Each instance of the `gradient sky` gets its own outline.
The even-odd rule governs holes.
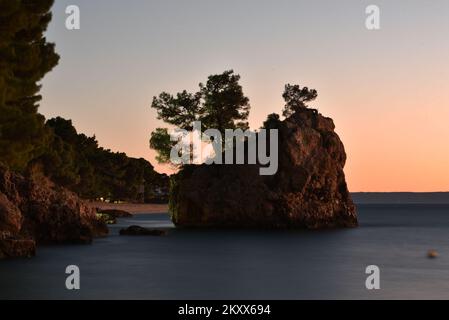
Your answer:
[[[131,156],[148,158],[160,172],[167,169],[157,165],[147,143],[153,128],[164,125],[150,108],[152,97],[162,91],[177,92],[184,89],[195,91],[200,81],[205,81],[208,75],[232,68],[242,76],[242,86],[252,105],[250,120],[251,128],[259,128],[268,113],[281,112],[283,105],[281,94],[285,83],[296,83],[318,89],[319,97],[314,105],[325,115],[333,118],[348,153],[346,171],[350,191],[448,191],[449,184],[449,0],[420,1],[404,0],[389,1],[333,0],[324,1],[198,0],[57,0],[53,11],[54,17],[47,34],[49,40],[55,43],[61,58],[59,66],[43,80],[41,112],[48,118],[59,115],[73,120],[78,131],[91,135],[95,134],[101,145],[114,151],[122,151]],[[368,31],[365,27],[365,7],[376,3],[381,9],[381,31]],[[81,12],[81,31],[65,30],[65,7],[72,4],[79,5]]]

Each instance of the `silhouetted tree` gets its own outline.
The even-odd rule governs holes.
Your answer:
[[[201,118],[203,111],[203,107],[201,104],[201,93],[191,94],[184,90],[183,92],[179,93],[174,96],[165,92],[161,93],[158,97],[153,97],[152,108],[157,109],[158,118],[169,124],[175,125],[179,128],[188,130],[192,130],[191,123]]]
[[[159,163],[168,163],[170,160],[170,156],[171,150],[175,143],[175,142],[171,141],[170,135],[167,128],[158,128],[151,133],[150,143],[150,147],[158,152],[156,159]]]
[[[204,100],[204,114],[201,120],[206,129],[211,128],[217,129],[223,134],[226,129],[230,129],[241,128],[246,130],[248,127],[248,118],[250,109],[249,98],[244,95],[242,87],[239,82],[241,76],[234,74],[233,70],[229,70],[217,75],[210,75],[206,84],[200,84],[200,91]]]
[[[306,103],[315,100],[317,97],[317,91],[313,89],[309,89],[307,86],[302,88],[298,85],[293,85],[287,84],[283,93],[283,97],[286,103],[283,112],[283,117],[289,117],[295,112],[303,108],[307,108]]]
[[[245,130],[248,129],[248,118],[250,109],[249,98],[244,95],[241,85],[239,84],[240,76],[235,74],[233,70],[229,70],[222,73],[209,76],[206,84],[199,83],[200,90],[194,94],[184,91],[173,96],[165,92],[161,93],[158,97],[153,98],[152,108],[156,109],[158,113],[158,118],[169,124],[174,125],[181,129],[192,130],[191,125],[193,121],[201,121],[203,131],[213,128],[218,130],[224,135],[226,129],[232,129],[241,128]],[[171,149],[175,142],[170,141],[170,137],[167,129],[158,128],[152,134],[150,140],[150,146],[158,152],[157,160],[160,162],[169,162]]]
[[[53,140],[49,149],[39,160],[43,165],[46,175],[56,182],[76,192],[83,197],[91,199],[102,197],[117,200],[141,201],[141,189],[144,185],[147,200],[156,198],[156,189],[168,189],[168,177],[157,173],[149,162],[143,159],[129,158],[125,153],[115,153],[100,147],[95,137],[88,137],[83,134],[78,134],[71,121],[58,117],[47,121],[46,125],[53,135]]]
[[[59,117],[45,122],[45,117],[38,113],[39,102],[41,98],[39,81],[58,63],[59,57],[55,52],[53,44],[47,42],[43,35],[51,19],[50,9],[54,0],[0,0],[0,160],[14,170],[23,171],[33,165],[33,169],[42,169],[44,173],[57,183],[67,187],[86,198],[108,197],[112,199],[135,200],[144,184],[149,195],[157,185],[159,189],[168,186],[168,176],[155,173],[152,165],[147,160],[129,158],[123,153],[114,153],[99,147],[96,138],[77,133],[71,121]]]
[[[38,104],[42,97],[38,93],[41,87],[38,83],[44,76],[48,72],[57,65],[59,58],[54,49],[54,44],[48,43],[44,37],[44,33],[51,19],[50,9],[54,0],[0,0],[0,159],[13,169],[22,170],[34,159],[44,153],[51,138],[49,132],[45,130],[45,118],[37,112]]]
[[[267,119],[265,122],[264,120],[263,127],[261,128],[269,130],[272,129],[276,129],[278,128],[281,121],[280,122],[280,117],[278,114],[274,113],[267,115]]]

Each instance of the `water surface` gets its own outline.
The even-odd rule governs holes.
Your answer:
[[[174,229],[166,214],[139,215],[134,218],[120,219],[118,224],[111,227],[110,237],[95,240],[94,245],[82,246],[57,246],[39,247],[36,258],[0,261],[0,299],[230,299],[449,299],[449,205],[404,205],[358,205],[361,228],[342,230],[318,231],[254,231],[180,230]],[[126,237],[117,235],[120,228],[134,224],[149,227],[170,227],[170,234],[165,237]],[[65,267],[73,264],[78,265],[81,271],[81,291],[70,291],[65,288]],[[365,266],[374,264],[381,268],[381,290],[369,291],[365,288]],[[426,252],[432,248],[436,249],[441,256],[433,260],[426,258]]]

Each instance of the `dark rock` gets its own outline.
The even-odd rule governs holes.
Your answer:
[[[0,239],[0,259],[8,258],[21,257],[31,257],[35,255],[36,249],[36,244],[34,240],[26,239]]]
[[[90,243],[94,237],[108,235],[108,229],[104,222],[96,217],[96,210],[83,201],[75,194],[64,188],[55,185],[48,179],[42,176],[32,175],[25,177],[11,172],[4,166],[0,165],[0,257],[27,256],[34,254],[36,244],[46,243],[50,244],[73,243]]]
[[[115,224],[117,223],[117,219],[113,216],[105,213],[97,213],[96,215],[98,219],[102,220],[104,223],[109,224]]]
[[[97,209],[98,213],[102,214],[106,214],[112,217],[116,218],[133,217],[133,215],[127,211],[115,209]]]
[[[275,176],[260,176],[259,165],[196,165],[185,166],[177,175],[172,177],[171,186],[170,212],[174,223],[182,227],[223,227],[306,228],[313,229],[343,227],[354,227],[358,225],[356,211],[348,190],[343,170],[346,160],[346,154],[342,142],[334,131],[335,127],[333,121],[312,110],[304,109],[297,112],[287,119],[278,123],[279,137],[279,167]]]
[[[168,230],[154,229],[149,229],[138,226],[131,226],[123,230],[122,228],[120,231],[120,235],[133,236],[164,236],[168,234]]]
[[[20,232],[22,223],[23,221],[23,217],[18,207],[8,199],[6,195],[0,192],[0,222],[1,230],[4,235],[16,234]]]
[[[130,213],[126,211],[115,209],[103,209],[97,208],[97,217],[101,220],[105,222],[107,224],[116,224],[117,222],[117,218],[132,217],[134,216]]]
[[[35,255],[36,244],[34,240],[26,239],[20,239],[20,233],[23,221],[22,213],[16,205],[10,201],[4,193],[0,192],[0,259],[14,257],[30,257]]]

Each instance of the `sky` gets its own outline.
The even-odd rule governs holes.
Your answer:
[[[232,69],[241,76],[241,84],[251,103],[250,125],[254,129],[259,128],[268,114],[281,111],[283,107],[282,92],[286,82],[318,89],[318,99],[312,105],[324,115],[333,118],[348,155],[345,171],[350,191],[449,191],[449,0],[398,0],[394,1],[362,0],[269,0],[57,0],[53,10],[53,20],[47,33],[48,40],[56,43],[56,50],[61,56],[60,64],[43,81],[41,112],[48,118],[59,116],[71,119],[79,132],[96,136],[101,146],[116,151],[126,152],[129,156],[146,158],[162,173],[169,169],[156,163],[155,152],[148,147],[149,133],[165,124],[156,119],[156,111],[150,108],[152,97],[164,91],[175,93],[185,89],[194,92],[209,75]],[[81,30],[65,29],[66,9],[70,4],[79,6],[81,14]],[[365,8],[372,3],[380,8],[380,30],[367,30]]]

